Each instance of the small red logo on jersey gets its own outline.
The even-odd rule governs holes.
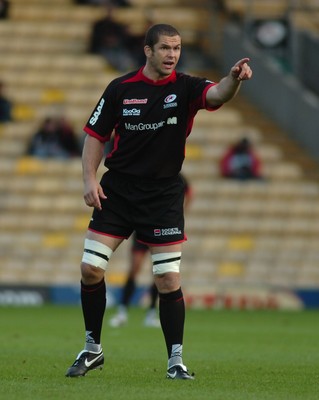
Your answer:
[[[131,104],[146,104],[148,101],[148,99],[124,99],[123,102],[124,105]]]

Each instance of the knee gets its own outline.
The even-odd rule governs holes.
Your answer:
[[[104,270],[100,268],[94,267],[88,264],[82,262],[81,265],[81,272],[82,282],[87,285],[92,285],[97,283],[101,281],[101,280],[104,276]]]
[[[164,274],[158,275],[154,275],[155,283],[157,287],[159,293],[170,293],[179,289],[180,287],[180,274],[178,273],[169,272]]]
[[[85,240],[83,257],[82,258],[81,269],[82,281],[84,284],[91,285],[95,284],[99,282],[103,279],[106,268],[107,268],[108,262],[113,252],[111,248],[102,243],[98,241],[86,238]]]
[[[177,252],[159,253],[152,254],[153,268],[154,279],[159,292],[160,293],[168,293],[172,292],[176,290],[180,287],[180,270],[181,252]]]

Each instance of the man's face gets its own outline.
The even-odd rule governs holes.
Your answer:
[[[181,53],[181,40],[180,36],[167,36],[161,35],[158,42],[154,45],[153,49],[147,46],[146,45],[145,52],[146,50],[147,63],[158,76],[158,77],[163,79],[171,74],[176,67]]]

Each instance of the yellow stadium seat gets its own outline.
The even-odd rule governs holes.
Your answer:
[[[85,231],[87,228],[89,220],[89,216],[87,215],[81,215],[77,217],[74,223],[74,228],[78,231]]]
[[[255,244],[254,238],[252,236],[244,235],[240,235],[238,236],[234,236],[229,239],[228,245],[228,249],[233,250],[243,250],[248,251],[246,250],[251,250],[254,248]]]
[[[61,103],[65,102],[66,98],[66,96],[63,90],[56,88],[47,88],[49,89],[45,89],[42,94],[42,102],[45,104]]]
[[[236,262],[222,262],[218,267],[218,275],[223,276],[240,276],[244,274],[245,269],[243,265],[243,264]]]
[[[31,157],[23,157],[19,159],[18,158],[15,168],[15,172],[19,174],[37,174],[43,172],[43,163],[41,160]]]
[[[202,150],[200,146],[194,144],[189,143],[186,147],[186,155],[187,159],[198,159],[202,158]]]
[[[31,106],[24,104],[15,104],[13,108],[13,119],[17,121],[31,120],[35,118],[35,111]]]
[[[53,234],[47,233],[49,234],[45,234],[42,241],[43,246],[49,248],[63,248],[67,246],[69,242],[68,243],[68,238],[66,234],[60,233],[51,233]]]
[[[107,276],[107,280],[108,284],[113,285],[117,285],[122,286],[125,282],[127,276],[126,273],[116,272],[118,273],[114,272],[113,273],[109,273]]]

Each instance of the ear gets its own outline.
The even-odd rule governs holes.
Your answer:
[[[145,47],[144,45],[144,52],[146,57],[150,57],[152,54],[152,50],[150,46],[146,45]]]

